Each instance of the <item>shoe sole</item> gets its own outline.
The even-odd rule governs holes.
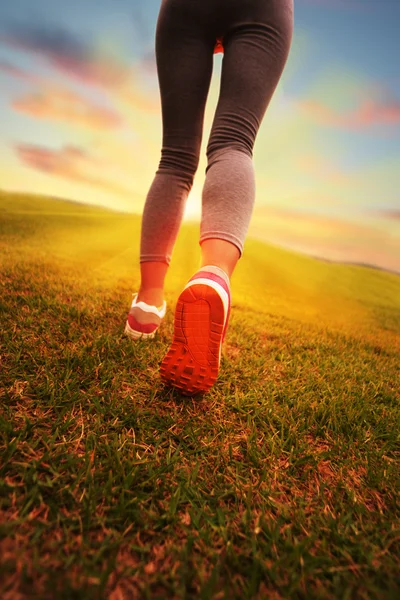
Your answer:
[[[137,340],[141,338],[146,339],[154,338],[157,330],[153,332],[149,333],[140,332],[135,330],[131,328],[128,322],[126,322],[124,333],[129,337],[132,339]]]
[[[160,367],[161,378],[164,383],[180,389],[181,393],[185,395],[191,395],[208,391],[217,379],[220,365],[225,312],[223,300],[216,290],[209,285],[195,283],[184,289],[178,299],[175,313],[174,326],[174,337],[170,348],[163,360]]]

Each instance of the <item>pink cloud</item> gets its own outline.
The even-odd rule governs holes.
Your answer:
[[[83,150],[74,146],[65,146],[60,150],[54,150],[34,145],[21,143],[16,145],[16,150],[22,162],[36,169],[49,173],[58,174],[62,173],[71,175],[78,179],[83,176],[78,174],[81,172],[82,166],[86,166],[94,163],[89,155]]]
[[[0,60],[0,72],[4,73],[12,77],[25,81],[32,82],[36,81],[35,76],[28,72],[18,67],[12,63],[4,60]]]
[[[400,103],[397,99],[377,100],[368,99],[363,102],[355,109],[346,113],[340,113],[321,103],[314,101],[304,101],[299,104],[304,113],[311,116],[319,123],[324,125],[342,127],[352,129],[360,129],[375,125],[395,125],[400,124]]]
[[[400,222],[400,207],[399,209],[393,208],[386,208],[388,209],[383,209],[377,210],[372,213],[385,219],[391,220],[398,221]]]
[[[80,62],[71,58],[65,57],[58,57],[51,60],[54,66],[66,74],[84,83],[101,87],[110,88],[115,88],[129,80],[130,74],[129,69],[110,60],[95,58],[85,61]]]
[[[18,111],[37,118],[52,119],[83,125],[93,129],[104,128],[114,128],[121,125],[122,119],[117,113],[109,109],[94,105],[76,93],[65,89],[54,89],[39,93],[35,93],[26,95],[16,100],[12,104],[13,108]]]
[[[10,46],[38,56],[46,60],[59,71],[83,83],[108,88],[114,88],[126,82],[130,77],[130,68],[110,57],[99,57],[93,50],[89,43],[78,36],[67,31],[62,28],[50,28],[23,26],[19,26],[10,29],[0,37],[0,41]]]
[[[59,150],[50,149],[40,146],[29,144],[19,143],[15,147],[16,152],[22,163],[31,168],[45,173],[50,175],[100,188],[116,195],[132,198],[132,191],[114,182],[104,178],[102,171],[102,165],[95,159],[82,149],[75,146],[65,146]]]
[[[327,258],[332,260],[361,262],[400,272],[400,262],[399,257],[400,241],[398,237],[388,236],[386,229],[370,222],[355,222],[343,218],[303,212],[292,209],[287,209],[277,206],[260,206],[255,209],[248,235],[255,238],[285,246],[301,252]]]
[[[94,50],[94,40],[83,38],[60,27],[50,27],[19,25],[8,29],[6,33],[0,35],[0,41],[13,48],[17,48],[46,61],[61,75],[82,84],[96,88],[107,93],[116,94],[134,110],[159,113],[160,109],[159,95],[152,86],[146,87],[149,78],[156,79],[154,49],[143,51],[141,59],[134,64],[100,54]],[[120,118],[115,114],[95,106],[85,107],[83,102],[69,93],[60,91],[52,97],[47,93],[34,94],[15,101],[13,106],[17,110],[43,118],[47,116],[61,120],[66,116],[74,122],[83,122],[85,118],[87,123],[97,127],[111,127],[116,125]],[[28,79],[32,82],[51,89],[47,82],[21,71],[9,64],[0,64],[0,68],[12,76]]]

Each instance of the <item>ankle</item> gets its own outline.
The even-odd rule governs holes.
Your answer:
[[[237,263],[240,257],[240,252],[238,247],[232,243],[224,240],[211,238],[212,239],[207,239],[201,242],[201,252],[202,256],[201,261],[201,267],[213,265],[223,270],[228,276],[230,278],[234,271]]]
[[[203,268],[211,266],[217,269],[219,269],[223,271],[229,278],[231,277],[234,269],[234,266],[232,269],[232,266],[221,261],[215,260],[216,261],[209,260],[211,259],[205,260],[203,259],[201,263],[201,267],[199,268]]]
[[[142,301],[149,305],[153,305],[159,308],[163,304],[164,300],[164,292],[163,288],[147,288],[140,287],[137,297],[136,301],[138,302]]]

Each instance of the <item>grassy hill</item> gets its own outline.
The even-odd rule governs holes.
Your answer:
[[[323,262],[249,239],[232,281],[233,304],[219,380],[204,398],[187,399],[160,384],[158,369],[172,336],[174,304],[182,286],[199,265],[198,224],[183,225],[167,279],[168,314],[155,341],[134,343],[121,335],[132,292],[138,291],[140,218],[61,200],[0,193],[0,598],[6,598],[292,598],[398,598],[400,593],[400,442],[399,429],[400,276],[374,269]]]
[[[362,334],[379,333],[381,328],[388,332],[398,333],[400,326],[400,276],[371,268],[325,262],[248,238],[245,248],[245,254],[232,277],[233,303],[264,313],[284,316],[308,322],[316,322]],[[10,262],[32,261],[36,264],[50,262],[53,267],[65,268],[62,277],[70,280],[75,272],[106,288],[135,291],[139,283],[138,259],[139,255],[140,217],[62,200],[12,194],[0,193],[1,237],[2,251]],[[184,281],[198,268],[200,257],[198,242],[199,228],[198,224],[184,224],[180,233],[167,279],[167,300],[174,302]]]

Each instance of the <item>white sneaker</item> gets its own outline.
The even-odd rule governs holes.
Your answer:
[[[138,293],[132,295],[133,297],[132,304],[128,314],[124,333],[132,339],[136,340],[141,338],[145,339],[154,337],[166,313],[166,301],[164,300],[163,305],[159,308],[153,305],[150,305],[142,301],[136,302]]]

